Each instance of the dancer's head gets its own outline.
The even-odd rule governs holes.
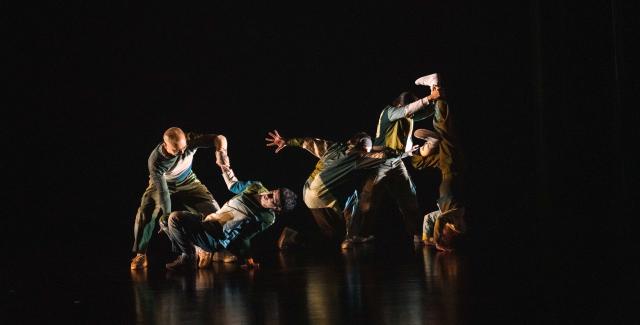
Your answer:
[[[413,102],[419,99],[412,93],[407,91],[404,92],[403,92],[392,102],[392,106],[397,107],[401,107],[407,105],[412,102]]]
[[[176,127],[171,127],[164,132],[163,137],[163,147],[167,153],[173,156],[179,155],[185,152],[187,146],[186,137],[185,133],[180,128]]]
[[[358,132],[351,137],[347,143],[349,148],[349,151],[354,150],[368,152],[370,152],[372,148],[372,141],[370,136],[365,132]]]
[[[294,209],[297,203],[297,195],[291,190],[287,188],[282,187],[268,192],[266,193],[260,194],[260,203],[263,207],[274,210],[276,212],[286,212],[290,211]]]

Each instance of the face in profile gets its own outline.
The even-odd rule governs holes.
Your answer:
[[[165,151],[169,154],[173,156],[175,156],[180,155],[184,153],[187,147],[186,139],[187,138],[183,137],[175,141],[170,141],[165,140],[163,144]]]
[[[280,197],[280,191],[278,190],[273,190],[269,192],[264,194],[261,194],[260,198],[260,202],[263,207],[266,208],[274,210],[275,212],[279,212],[283,209],[282,208]]]

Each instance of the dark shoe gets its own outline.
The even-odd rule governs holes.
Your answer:
[[[166,264],[166,269],[174,271],[195,271],[197,267],[196,259],[195,256],[190,256],[184,253],[179,256],[172,262]]]

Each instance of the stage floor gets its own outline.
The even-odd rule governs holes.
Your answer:
[[[268,251],[255,258],[261,262],[260,269],[247,271],[234,264],[215,263],[212,268],[199,270],[192,274],[179,274],[166,271],[158,259],[148,270],[131,271],[124,255],[90,254],[62,263],[42,265],[12,265],[10,274],[3,279],[2,324],[52,323],[57,322],[79,324],[393,324],[470,324],[492,322],[542,323],[550,315],[532,311],[532,282],[518,277],[518,266],[512,257],[475,252],[441,253],[431,247],[417,246],[391,246],[382,241],[374,242],[345,251],[316,251],[312,250]]]

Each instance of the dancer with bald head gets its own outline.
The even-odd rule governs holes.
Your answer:
[[[208,134],[186,133],[178,127],[170,127],[163,133],[163,142],[159,143],[152,151],[148,159],[149,184],[143,195],[135,218],[134,229],[134,242],[132,250],[136,254],[131,263],[131,269],[137,269],[146,268],[148,264],[146,252],[159,218],[162,227],[166,226],[168,216],[172,211],[172,201],[180,203],[190,211],[205,216],[217,211],[220,207],[207,188],[201,183],[192,169],[193,158],[198,148],[215,148],[216,164],[221,167],[230,167],[229,159],[227,153],[227,140],[223,135],[215,134]]]

